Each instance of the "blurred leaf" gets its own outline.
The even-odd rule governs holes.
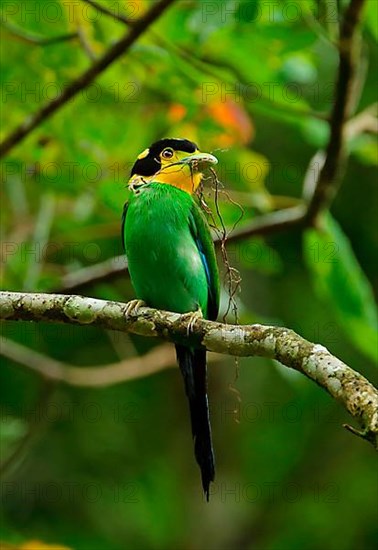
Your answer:
[[[236,20],[242,22],[246,23],[255,22],[261,12],[260,9],[260,0],[241,0],[236,10],[234,15]]]
[[[303,133],[308,143],[312,145],[317,148],[324,148],[328,140],[329,134],[329,126],[326,121],[313,118],[305,118],[301,123]]]
[[[99,194],[99,198],[102,203],[110,208],[119,215],[122,205],[126,202],[127,196],[126,189],[126,184],[122,185],[118,184],[111,180],[106,180],[101,183],[98,190]]]
[[[358,158],[363,164],[377,166],[378,164],[378,146],[377,137],[371,135],[365,134],[359,136],[353,140],[353,143],[349,146],[351,146],[351,150],[354,156]]]
[[[262,212],[270,211],[272,205],[271,200],[271,196],[265,185],[265,182],[270,169],[270,164],[267,158],[259,153],[250,149],[244,148],[239,149],[233,148],[226,150],[221,150],[213,149],[213,151],[220,161],[220,169],[217,171],[220,181],[224,183],[226,194],[228,189],[235,190],[242,190],[248,192],[249,203],[254,206],[252,208]],[[232,225],[240,215],[240,210],[234,205],[232,205],[225,195],[225,199],[222,203],[222,214],[226,223]],[[234,198],[237,204],[243,204],[243,197],[240,197],[236,194]],[[227,207],[228,202],[232,207],[230,212]],[[233,216],[229,219],[227,214],[233,212]],[[242,217],[246,218],[248,210],[245,207],[245,215]]]
[[[238,254],[238,259],[243,267],[247,269],[251,269],[259,272],[265,275],[271,275],[281,273],[283,266],[283,262],[278,252],[267,244],[262,238],[256,238],[243,241],[237,246]]]
[[[309,58],[302,54],[295,54],[287,57],[281,69],[281,73],[285,79],[288,83],[292,83],[293,81],[300,84],[310,84],[317,81],[317,72],[314,64]]]
[[[366,2],[365,9],[364,7],[365,13],[365,23],[368,28],[372,34],[375,40],[378,41],[378,19],[377,4],[374,0]]]
[[[27,428],[27,423],[20,419],[12,416],[3,409],[0,420],[0,443],[2,458],[3,460],[17,442],[26,434]]]
[[[217,0],[210,2],[198,3],[198,7],[196,11],[193,11],[188,24],[188,27],[192,32],[197,34],[201,40],[206,40],[218,30],[224,27],[233,26],[235,22],[233,16],[237,6],[237,3],[229,0]]]
[[[252,122],[242,105],[229,100],[221,100],[212,102],[211,102],[208,108],[211,118],[217,122],[221,128],[224,128],[225,132],[224,134],[218,135],[219,146],[224,147],[237,144],[248,144],[251,140],[254,134],[254,130]]]
[[[282,52],[302,51],[312,45],[316,39],[316,37],[313,32],[302,26],[292,35],[292,28],[285,16],[285,10],[281,10],[275,10],[276,12],[282,14],[282,25],[266,25],[262,31],[267,39],[278,42],[282,48]],[[298,15],[294,18],[296,22],[299,22]],[[280,44],[281,40],[283,44]]]
[[[19,550],[70,550],[70,548],[69,547],[58,544],[50,544],[42,542],[39,540],[32,540],[34,541],[29,541],[24,543],[20,545]]]
[[[324,225],[321,230],[309,229],[304,233],[304,258],[311,273],[317,294],[332,310],[352,343],[365,355],[373,361],[377,361],[378,343],[378,321],[372,289],[355,256],[349,241],[338,224],[331,216],[327,215],[324,219]]]

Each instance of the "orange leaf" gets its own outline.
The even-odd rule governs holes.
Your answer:
[[[19,545],[19,550],[72,550],[66,546],[64,546],[57,544],[47,544],[37,540],[33,540],[23,543],[20,547]]]
[[[249,116],[242,106],[230,100],[224,101],[216,101],[208,106],[208,111],[214,120],[227,131],[228,141],[227,145],[238,144],[244,145],[250,142],[254,136],[254,128]]]
[[[186,114],[187,110],[185,106],[181,104],[177,103],[173,103],[169,108],[168,112],[168,116],[173,123],[176,123],[182,120]]]

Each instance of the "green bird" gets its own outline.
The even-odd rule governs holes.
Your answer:
[[[163,139],[154,143],[139,155],[132,169],[129,187],[132,193],[124,208],[122,228],[123,245],[128,259],[128,267],[136,297],[150,307],[180,313],[194,312],[192,318],[202,315],[205,319],[215,320],[218,314],[220,289],[218,271],[213,243],[207,221],[192,195],[201,182],[203,169],[218,162],[214,156],[199,151],[195,143],[185,139]],[[203,489],[208,501],[210,482],[214,481],[215,465],[208,408],[206,350],[192,348],[185,345],[176,345],[177,360],[184,379],[186,393],[189,403],[192,432],[196,459],[201,471]]]

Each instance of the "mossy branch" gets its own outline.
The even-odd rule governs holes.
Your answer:
[[[64,323],[93,326],[150,337],[158,337],[174,343],[185,343],[195,347],[204,346],[210,351],[242,357],[249,356],[261,356],[277,360],[284,365],[300,372],[318,384],[343,405],[361,426],[361,430],[345,426],[350,430],[378,447],[378,392],[370,382],[330,353],[324,346],[308,342],[293,331],[283,327],[260,325],[230,325],[199,319],[192,325],[190,316],[143,307],[136,313],[127,313],[128,304],[72,295],[20,293],[3,291],[0,295],[0,319],[8,321],[26,321]]]

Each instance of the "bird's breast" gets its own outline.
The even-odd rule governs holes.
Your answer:
[[[177,189],[161,189],[158,183],[146,189],[130,201],[125,224],[125,245],[131,279],[138,297],[153,307],[175,311],[184,312],[206,307],[207,293],[206,273],[198,250],[190,230],[189,220],[192,198],[184,192]]]

